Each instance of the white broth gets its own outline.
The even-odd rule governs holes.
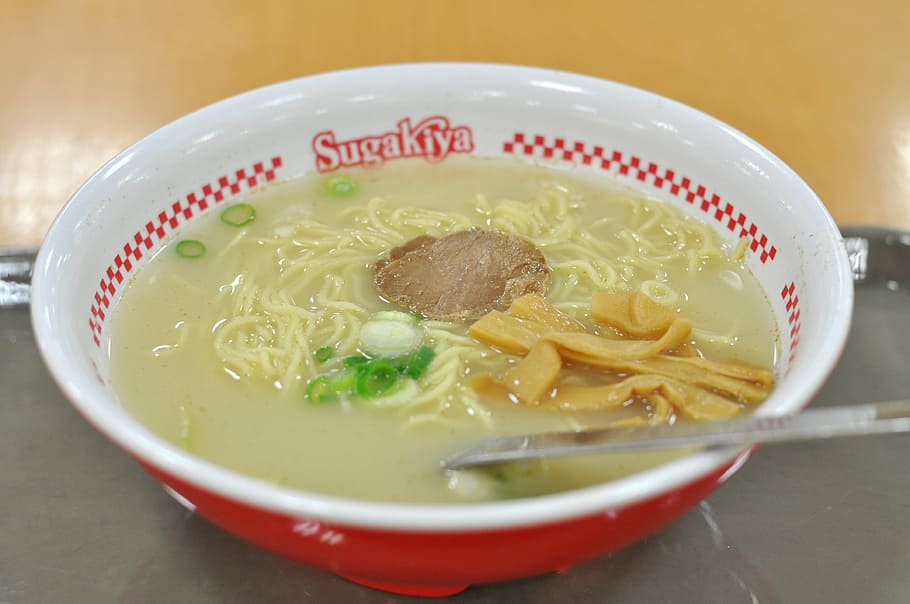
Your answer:
[[[437,467],[439,459],[484,437],[600,425],[643,412],[633,403],[611,411],[553,411],[484,398],[470,387],[469,378],[483,372],[501,373],[520,359],[469,337],[470,321],[417,320],[410,323],[434,355],[425,372],[413,379],[404,374],[391,394],[373,397],[350,389],[323,403],[306,396],[319,376],[344,376],[346,359],[364,354],[360,331],[379,311],[402,310],[380,298],[374,283],[373,263],[391,248],[423,233],[439,237],[475,226],[517,234],[530,240],[544,254],[551,273],[547,301],[588,327],[598,329],[589,314],[591,295],[598,291],[641,292],[692,320],[691,345],[712,361],[738,360],[769,368],[774,367],[778,340],[769,303],[743,262],[701,221],[685,218],[667,203],[647,199],[641,192],[602,184],[573,171],[559,171],[510,161],[474,159],[433,164],[406,160],[378,168],[344,172],[357,188],[346,192],[347,180],[333,181],[340,195],[319,175],[269,186],[226,202],[191,223],[137,272],[117,303],[112,322],[110,350],[113,386],[124,409],[155,433],[205,459],[247,475],[309,491],[373,500],[416,502],[452,502],[536,495],[586,486],[614,479],[669,459],[674,453],[628,454],[556,460],[447,475]],[[188,248],[177,254],[179,241],[201,241],[205,250],[200,257],[185,257]],[[603,374],[573,367],[573,379],[599,380]]]

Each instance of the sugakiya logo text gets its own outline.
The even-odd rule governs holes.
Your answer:
[[[431,116],[414,125],[406,118],[398,122],[396,130],[349,140],[337,140],[334,131],[324,131],[315,135],[312,144],[316,157],[316,167],[319,172],[330,172],[343,167],[360,166],[380,166],[389,160],[412,157],[422,157],[431,162],[440,162],[452,153],[471,153],[474,149],[472,130],[466,126],[451,126],[448,119],[442,116]]]

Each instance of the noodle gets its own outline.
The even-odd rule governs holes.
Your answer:
[[[270,185],[222,204],[246,203],[255,208],[256,219],[240,227],[221,221],[216,207],[182,227],[178,236],[200,240],[208,251],[202,258],[186,259],[169,242],[130,280],[111,315],[110,356],[112,381],[125,410],[155,433],[209,461],[238,472],[321,493],[372,500],[440,503],[537,495],[588,486],[635,472],[678,453],[568,459],[483,472],[473,494],[452,488],[437,459],[480,438],[593,427],[706,419],[748,409],[774,386],[770,376],[754,369],[774,365],[776,330],[770,303],[748,269],[708,225],[682,215],[677,207],[608,185],[585,169],[561,171],[518,163],[474,159],[428,166],[420,161],[391,163],[377,170],[353,168],[342,175],[358,184],[353,195],[337,195],[319,174]],[[549,274],[536,299],[511,297],[511,304],[490,315],[484,337],[474,337],[471,321],[415,317],[377,282],[376,262],[419,236],[443,238],[476,226],[528,239],[544,258]],[[496,288],[456,262],[437,273],[443,290],[459,298],[470,287]],[[485,375],[504,381],[496,392],[476,388]],[[524,356],[540,340],[545,355]],[[650,296],[669,304],[657,314]],[[691,321],[692,330],[678,329],[680,316]],[[502,390],[512,379],[523,391]]]
[[[641,292],[660,303],[677,306],[681,295],[665,282],[669,265],[695,270],[701,263],[724,256],[709,227],[677,215],[657,202],[627,199],[620,202],[629,206],[632,224],[602,219],[588,225],[582,223],[579,203],[565,187],[549,186],[528,202],[506,199],[494,203],[481,194],[473,197],[473,211],[463,214],[398,205],[380,196],[340,212],[350,226],[336,230],[305,215],[292,224],[275,228],[271,236],[255,242],[239,233],[219,254],[239,267],[253,244],[271,250],[275,275],[242,272],[218,294],[229,299],[228,317],[214,328],[213,347],[221,362],[237,374],[276,383],[276,387],[313,379],[320,370],[313,359],[316,348],[330,342],[340,356],[358,354],[358,335],[375,295],[368,277],[373,263],[379,255],[421,233],[438,237],[476,225],[484,225],[531,239],[547,256],[551,270],[550,302],[578,317],[595,291],[630,292],[630,282],[640,281]],[[427,320],[426,335],[438,354],[422,379],[419,392],[400,406],[411,426],[433,421],[446,421],[455,410],[461,416],[489,422],[489,413],[481,406],[473,390],[462,385],[471,365],[483,366],[486,352],[464,333],[463,325]],[[725,342],[724,338],[701,330],[696,333]]]

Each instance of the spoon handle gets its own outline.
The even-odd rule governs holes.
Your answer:
[[[24,308],[28,307],[30,296],[29,288],[36,252],[35,248],[9,248],[0,250],[0,309],[11,308]]]
[[[547,433],[490,439],[443,459],[441,464],[446,470],[516,460],[646,449],[743,445],[758,443],[823,439],[837,437],[906,432],[910,431],[910,399],[880,403],[811,409],[796,414],[777,416],[751,416],[733,420],[648,427],[596,429],[572,432]]]

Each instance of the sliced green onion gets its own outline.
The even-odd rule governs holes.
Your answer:
[[[176,253],[183,258],[194,259],[204,256],[206,249],[205,245],[201,241],[188,239],[179,241],[176,245]]]
[[[366,357],[361,355],[352,355],[344,358],[342,362],[344,366],[349,367],[355,367],[366,363],[370,360]]]
[[[323,375],[312,380],[307,387],[306,395],[306,399],[313,403],[324,403],[333,401],[338,399],[338,394],[330,380],[329,376]]]
[[[335,372],[329,375],[329,382],[332,388],[336,393],[343,394],[352,394],[355,388],[357,377],[356,371],[344,370],[343,371]]]
[[[371,320],[362,325],[360,333],[360,341],[362,349],[368,354],[378,357],[393,358],[408,355],[419,346],[424,334],[423,330],[411,323],[398,320]]]
[[[394,366],[387,361],[381,360],[376,360],[362,366],[358,371],[356,390],[359,395],[367,397],[373,397],[380,396],[391,389],[396,383],[398,379],[398,372]]]
[[[254,220],[256,216],[255,209],[250,204],[244,203],[239,203],[230,206],[223,210],[220,216],[221,221],[226,224],[239,227],[245,225]]]
[[[326,191],[337,196],[347,197],[356,191],[356,183],[348,176],[340,174],[330,176],[323,181],[323,185]]]
[[[370,320],[381,320],[398,321],[406,323],[416,323],[423,319],[424,317],[418,313],[396,311],[381,311],[374,314],[370,317]]]
[[[390,364],[394,367],[399,374],[403,374],[407,371],[409,361],[409,357],[398,357],[400,358],[391,359],[389,360]]]
[[[435,356],[433,349],[427,346],[421,346],[411,357],[407,365],[406,374],[413,379],[419,379],[424,373]]]
[[[330,346],[322,346],[315,351],[314,356],[317,362],[324,362],[330,360],[334,355],[334,348]]]
[[[415,382],[408,380],[399,380],[393,387],[380,396],[369,399],[369,405],[376,407],[395,407],[407,404],[420,394],[420,389]]]

